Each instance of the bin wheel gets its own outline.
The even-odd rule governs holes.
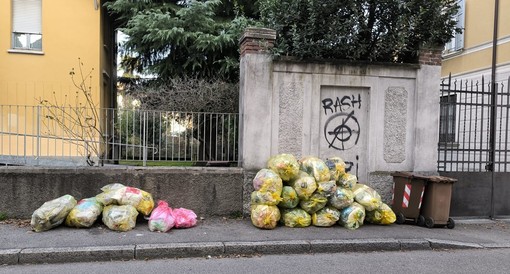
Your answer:
[[[453,219],[452,218],[448,218],[447,225],[446,225],[448,229],[453,229],[455,227],[455,223]]]
[[[404,224],[405,220],[405,215],[404,217],[403,213],[399,212],[396,215],[396,223],[399,224]]]
[[[433,228],[434,226],[434,219],[430,217],[425,217],[425,226],[428,228]]]
[[[425,217],[423,215],[419,215],[419,216],[416,221],[416,224],[419,226],[425,226]]]

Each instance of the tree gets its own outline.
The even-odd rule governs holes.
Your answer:
[[[157,74],[162,79],[177,76],[187,76],[205,78],[221,77],[235,83],[238,78],[238,40],[247,25],[263,25],[277,30],[278,36],[274,54],[293,56],[303,58],[317,58],[416,63],[419,48],[423,46],[441,46],[452,37],[456,30],[454,16],[458,9],[455,0],[261,0],[255,1],[237,0],[116,0],[106,2],[107,9],[116,17],[121,30],[129,35],[129,39],[121,48],[122,52],[132,57],[123,59],[123,65],[140,72]]]
[[[119,29],[130,37],[121,49],[124,54],[128,54],[133,57],[125,60],[124,65],[133,68],[137,71],[147,73],[153,73],[162,78],[193,76],[204,78],[219,77],[236,82],[238,78],[238,40],[242,32],[251,20],[244,16],[244,10],[249,9],[252,13],[253,6],[237,1],[224,1],[218,0],[196,1],[132,0],[118,0],[105,3],[109,11],[117,17],[118,23],[123,27]]]
[[[72,82],[76,89],[74,98],[70,98],[65,94],[63,102],[58,100],[53,91],[53,99],[42,98],[36,99],[42,108],[43,116],[42,122],[46,129],[46,132],[49,136],[64,140],[81,148],[76,151],[82,154],[86,159],[87,164],[91,166],[98,164],[103,165],[103,161],[108,147],[108,136],[105,131],[105,125],[102,118],[105,115],[94,100],[92,94],[92,89],[91,85],[92,81],[93,68],[88,71],[84,71],[84,65],[80,58],[78,58],[78,70],[72,69],[69,74]]]
[[[455,21],[453,17],[458,9],[455,0],[298,0],[259,0],[261,19],[267,27],[276,29],[278,34],[275,50],[276,54],[293,56],[303,58],[320,58],[413,63],[417,61],[418,51],[421,46],[443,46],[453,35],[455,31],[462,31],[455,28]]]
[[[141,102],[140,109],[165,111],[169,110],[176,111],[175,115],[171,113],[167,113],[165,118],[177,122],[182,125],[191,125],[184,136],[191,136],[198,141],[198,153],[202,160],[211,161],[225,160],[232,161],[234,154],[227,153],[230,158],[223,157],[224,150],[234,151],[238,136],[231,134],[237,132],[237,115],[229,115],[238,112],[238,92],[239,88],[237,84],[216,80],[183,77],[170,79],[164,82],[144,82],[139,86],[134,83],[125,91],[126,95]],[[149,119],[148,127],[158,127],[165,124],[156,124]],[[148,142],[152,142],[152,137],[149,133]]]

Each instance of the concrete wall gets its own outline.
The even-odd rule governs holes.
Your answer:
[[[198,216],[221,216],[238,215],[242,210],[242,187],[244,176],[242,169],[238,168],[120,168],[58,168],[23,167],[2,167],[0,173],[0,213],[5,213],[11,218],[29,218],[33,212],[45,202],[69,193],[77,199],[92,197],[100,193],[100,188],[107,184],[114,183],[119,183],[140,188],[152,194],[155,201],[162,199],[168,202],[171,207],[182,207],[194,210]]]
[[[337,155],[346,161],[350,173],[357,175],[360,182],[373,186],[380,192],[387,203],[391,199],[392,187],[391,171],[410,171],[436,174],[439,115],[439,99],[440,67],[435,62],[440,61],[439,54],[428,51],[420,57],[421,65],[336,62],[306,62],[289,59],[273,60],[264,48],[252,50],[256,42],[251,41],[251,51],[243,51],[243,43],[249,35],[253,40],[258,37],[256,29],[249,29],[241,41],[241,64],[240,111],[242,116],[241,163],[249,175],[266,166],[267,159],[272,155],[289,152],[299,158],[309,155],[317,156],[323,159]],[[251,181],[246,181],[244,189],[249,189]],[[271,39],[266,35],[260,41]]]

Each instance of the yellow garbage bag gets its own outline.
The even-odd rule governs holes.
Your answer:
[[[316,192],[328,197],[335,194],[337,187],[336,182],[333,180],[329,180],[331,181],[318,182]]]
[[[103,192],[95,196],[97,200],[104,205],[131,205],[135,207],[139,212],[146,216],[150,214],[153,209],[155,204],[152,195],[149,193],[140,189],[133,187],[128,187],[117,183],[108,185],[102,188]]]
[[[88,198],[80,200],[75,207],[71,210],[66,219],[65,224],[70,227],[76,227],[81,228],[90,227],[94,224],[101,213],[103,209],[103,205],[94,197]]]
[[[326,159],[325,163],[328,168],[330,172],[330,180],[338,181],[340,177],[344,174],[345,174],[345,162],[339,157],[333,157]]]
[[[260,169],[257,173],[252,183],[255,190],[258,190],[262,192],[276,192],[281,194],[282,189],[283,185],[282,180],[277,173],[270,169]]]
[[[300,201],[300,207],[307,212],[307,213],[312,214],[316,212],[326,206],[328,199],[324,196],[318,193],[314,193],[309,199]]]
[[[294,227],[301,228],[310,226],[311,222],[311,216],[307,212],[302,209],[298,208],[293,208],[295,209],[287,209],[282,211],[282,216],[281,221],[285,226],[290,227]]]
[[[364,207],[358,203],[354,202],[353,204],[345,208],[340,211],[340,218],[338,222],[341,225],[348,229],[353,230],[359,228],[363,223],[366,215]]]
[[[253,225],[259,228],[266,229],[273,229],[276,227],[281,216],[280,211],[277,206],[261,205],[251,205],[251,220]]]
[[[322,227],[326,227],[333,226],[339,220],[340,216],[340,211],[333,207],[327,206],[312,215],[312,222],[314,226]]]
[[[310,198],[317,188],[317,184],[314,178],[310,176],[306,173],[302,172],[301,174],[300,172],[300,177],[295,180],[291,182],[291,186],[293,187],[297,194],[300,200],[305,200]]]
[[[300,170],[301,170],[307,173],[313,177],[317,181],[315,182],[329,181],[330,179],[330,170],[322,160],[316,157],[310,156],[309,156],[302,158],[300,161]]]
[[[267,192],[255,191],[251,193],[251,203],[252,205],[256,204],[271,205],[275,206],[279,204],[282,199],[279,193],[275,192]]]
[[[44,204],[33,212],[31,219],[31,226],[34,231],[37,232],[45,231],[58,226],[64,222],[66,218],[69,213],[77,203],[74,197],[70,195],[65,195],[50,201],[45,202]]]
[[[380,195],[373,189],[366,185],[362,184],[356,184],[356,185],[353,189],[354,197],[355,201],[364,206],[367,211],[372,211],[380,207],[382,203]]]
[[[351,205],[354,201],[354,196],[353,192],[349,189],[338,187],[335,193],[329,197],[328,196],[328,200],[329,204],[335,208],[340,210]]]
[[[283,208],[289,209],[294,208],[299,204],[299,198],[296,191],[292,187],[288,186],[284,186],[282,191],[282,195],[281,197],[282,199],[278,205],[278,207]]]
[[[396,216],[392,209],[386,204],[382,203],[380,207],[372,211],[367,211],[365,221],[374,224],[386,225],[394,223],[396,220]]]
[[[104,208],[103,213],[102,220],[105,225],[112,230],[119,231],[128,231],[134,228],[136,224],[136,219],[138,215],[138,212],[134,206],[130,205],[110,205],[105,207]]]
[[[267,167],[277,173],[283,181],[289,181],[293,179],[298,175],[299,169],[299,164],[297,160],[293,155],[289,154],[280,154],[272,156],[267,163]]]
[[[354,187],[357,183],[357,178],[355,175],[347,173],[344,173],[344,174],[340,176],[337,182],[337,184],[340,188],[341,187],[349,189],[353,189]]]

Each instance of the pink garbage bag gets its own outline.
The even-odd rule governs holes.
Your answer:
[[[167,202],[159,200],[156,208],[152,212],[149,219],[148,223],[150,231],[155,231],[166,232],[170,230],[175,224],[175,220],[172,214],[172,209],[169,207]]]
[[[195,226],[197,222],[197,215],[191,210],[183,208],[178,208],[176,209],[172,209],[172,214],[175,220],[175,228],[189,228]]]

